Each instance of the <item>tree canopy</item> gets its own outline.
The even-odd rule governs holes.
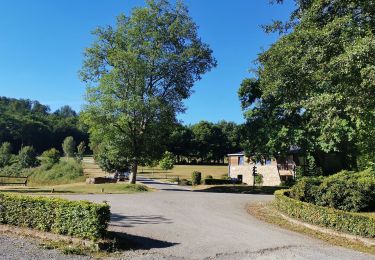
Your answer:
[[[358,157],[374,154],[375,126],[375,58],[373,54],[375,50],[375,4],[371,1],[352,0],[346,1],[322,0],[299,0],[290,20],[285,23],[277,22],[265,28],[269,31],[280,30],[284,35],[267,50],[260,54],[257,60],[256,78],[245,79],[240,87],[239,94],[247,122],[247,150],[255,152],[270,153],[285,152],[294,144],[317,157],[321,153],[337,153],[343,156],[343,168],[357,168]]]
[[[132,174],[129,182],[135,183],[137,170],[137,165],[160,157],[165,149],[167,139],[176,120],[175,115],[184,111],[184,106],[182,101],[190,96],[193,83],[200,79],[202,75],[217,64],[208,45],[202,42],[197,33],[197,27],[189,15],[186,7],[180,1],[174,6],[163,0],[158,1],[147,1],[147,7],[135,8],[130,16],[120,15],[117,19],[117,23],[115,27],[108,26],[99,28],[94,32],[96,39],[92,46],[86,49],[84,59],[84,64],[81,72],[82,80],[88,83],[87,92],[87,103],[82,120],[89,126],[92,147],[103,143],[107,148],[114,148],[117,156],[125,159],[132,164]]]

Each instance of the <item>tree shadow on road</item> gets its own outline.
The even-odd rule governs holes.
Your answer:
[[[113,241],[114,241],[112,246],[117,250],[148,250],[156,248],[166,248],[174,246],[179,244],[180,243],[169,242],[141,236],[132,235],[114,231],[109,231],[108,233],[108,237]]]
[[[150,224],[169,224],[173,223],[172,220],[160,215],[139,215],[135,216],[127,215],[121,215],[113,213],[111,215],[111,222],[110,226],[123,227],[131,227],[139,225]]]

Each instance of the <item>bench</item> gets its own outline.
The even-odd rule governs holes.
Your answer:
[[[0,185],[22,185],[27,186],[28,179],[27,175],[26,177],[22,177],[18,176],[19,177],[11,176],[0,176]],[[4,180],[6,179],[10,179],[9,182]],[[19,180],[21,181],[16,181]]]

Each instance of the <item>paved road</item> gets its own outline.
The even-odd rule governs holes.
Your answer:
[[[192,192],[175,185],[160,183],[142,178],[142,182],[160,190],[156,192],[127,195],[104,195],[66,196],[75,199],[85,199],[93,201],[108,201],[111,206],[112,218],[110,229],[129,234],[129,238],[135,242],[134,250],[126,253],[121,257],[132,259],[232,259],[370,259],[375,259],[373,256],[339,247],[332,246],[320,241],[261,222],[248,214],[245,209],[248,202],[272,200],[272,196],[262,195],[229,194]]]

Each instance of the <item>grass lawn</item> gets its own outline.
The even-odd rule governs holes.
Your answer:
[[[52,193],[61,194],[128,194],[140,192],[144,192],[151,191],[151,189],[141,184],[116,183],[112,184],[96,184],[76,183],[72,183],[74,184],[69,184],[50,186],[31,187],[11,186],[4,186],[0,187],[0,192],[26,193],[29,194],[51,194],[53,189],[55,191]]]
[[[228,166],[224,165],[223,166],[199,165],[175,165],[172,170],[166,172],[158,168],[153,169],[146,167],[139,167],[138,171],[139,175],[150,178],[155,179],[169,179],[178,177],[181,179],[186,179],[191,180],[191,175],[193,171],[198,171],[202,173],[202,180],[208,175],[212,175],[214,179],[215,178],[221,178],[222,175],[228,173]]]
[[[358,214],[370,217],[375,218],[375,212],[359,212],[361,213],[356,213]]]

